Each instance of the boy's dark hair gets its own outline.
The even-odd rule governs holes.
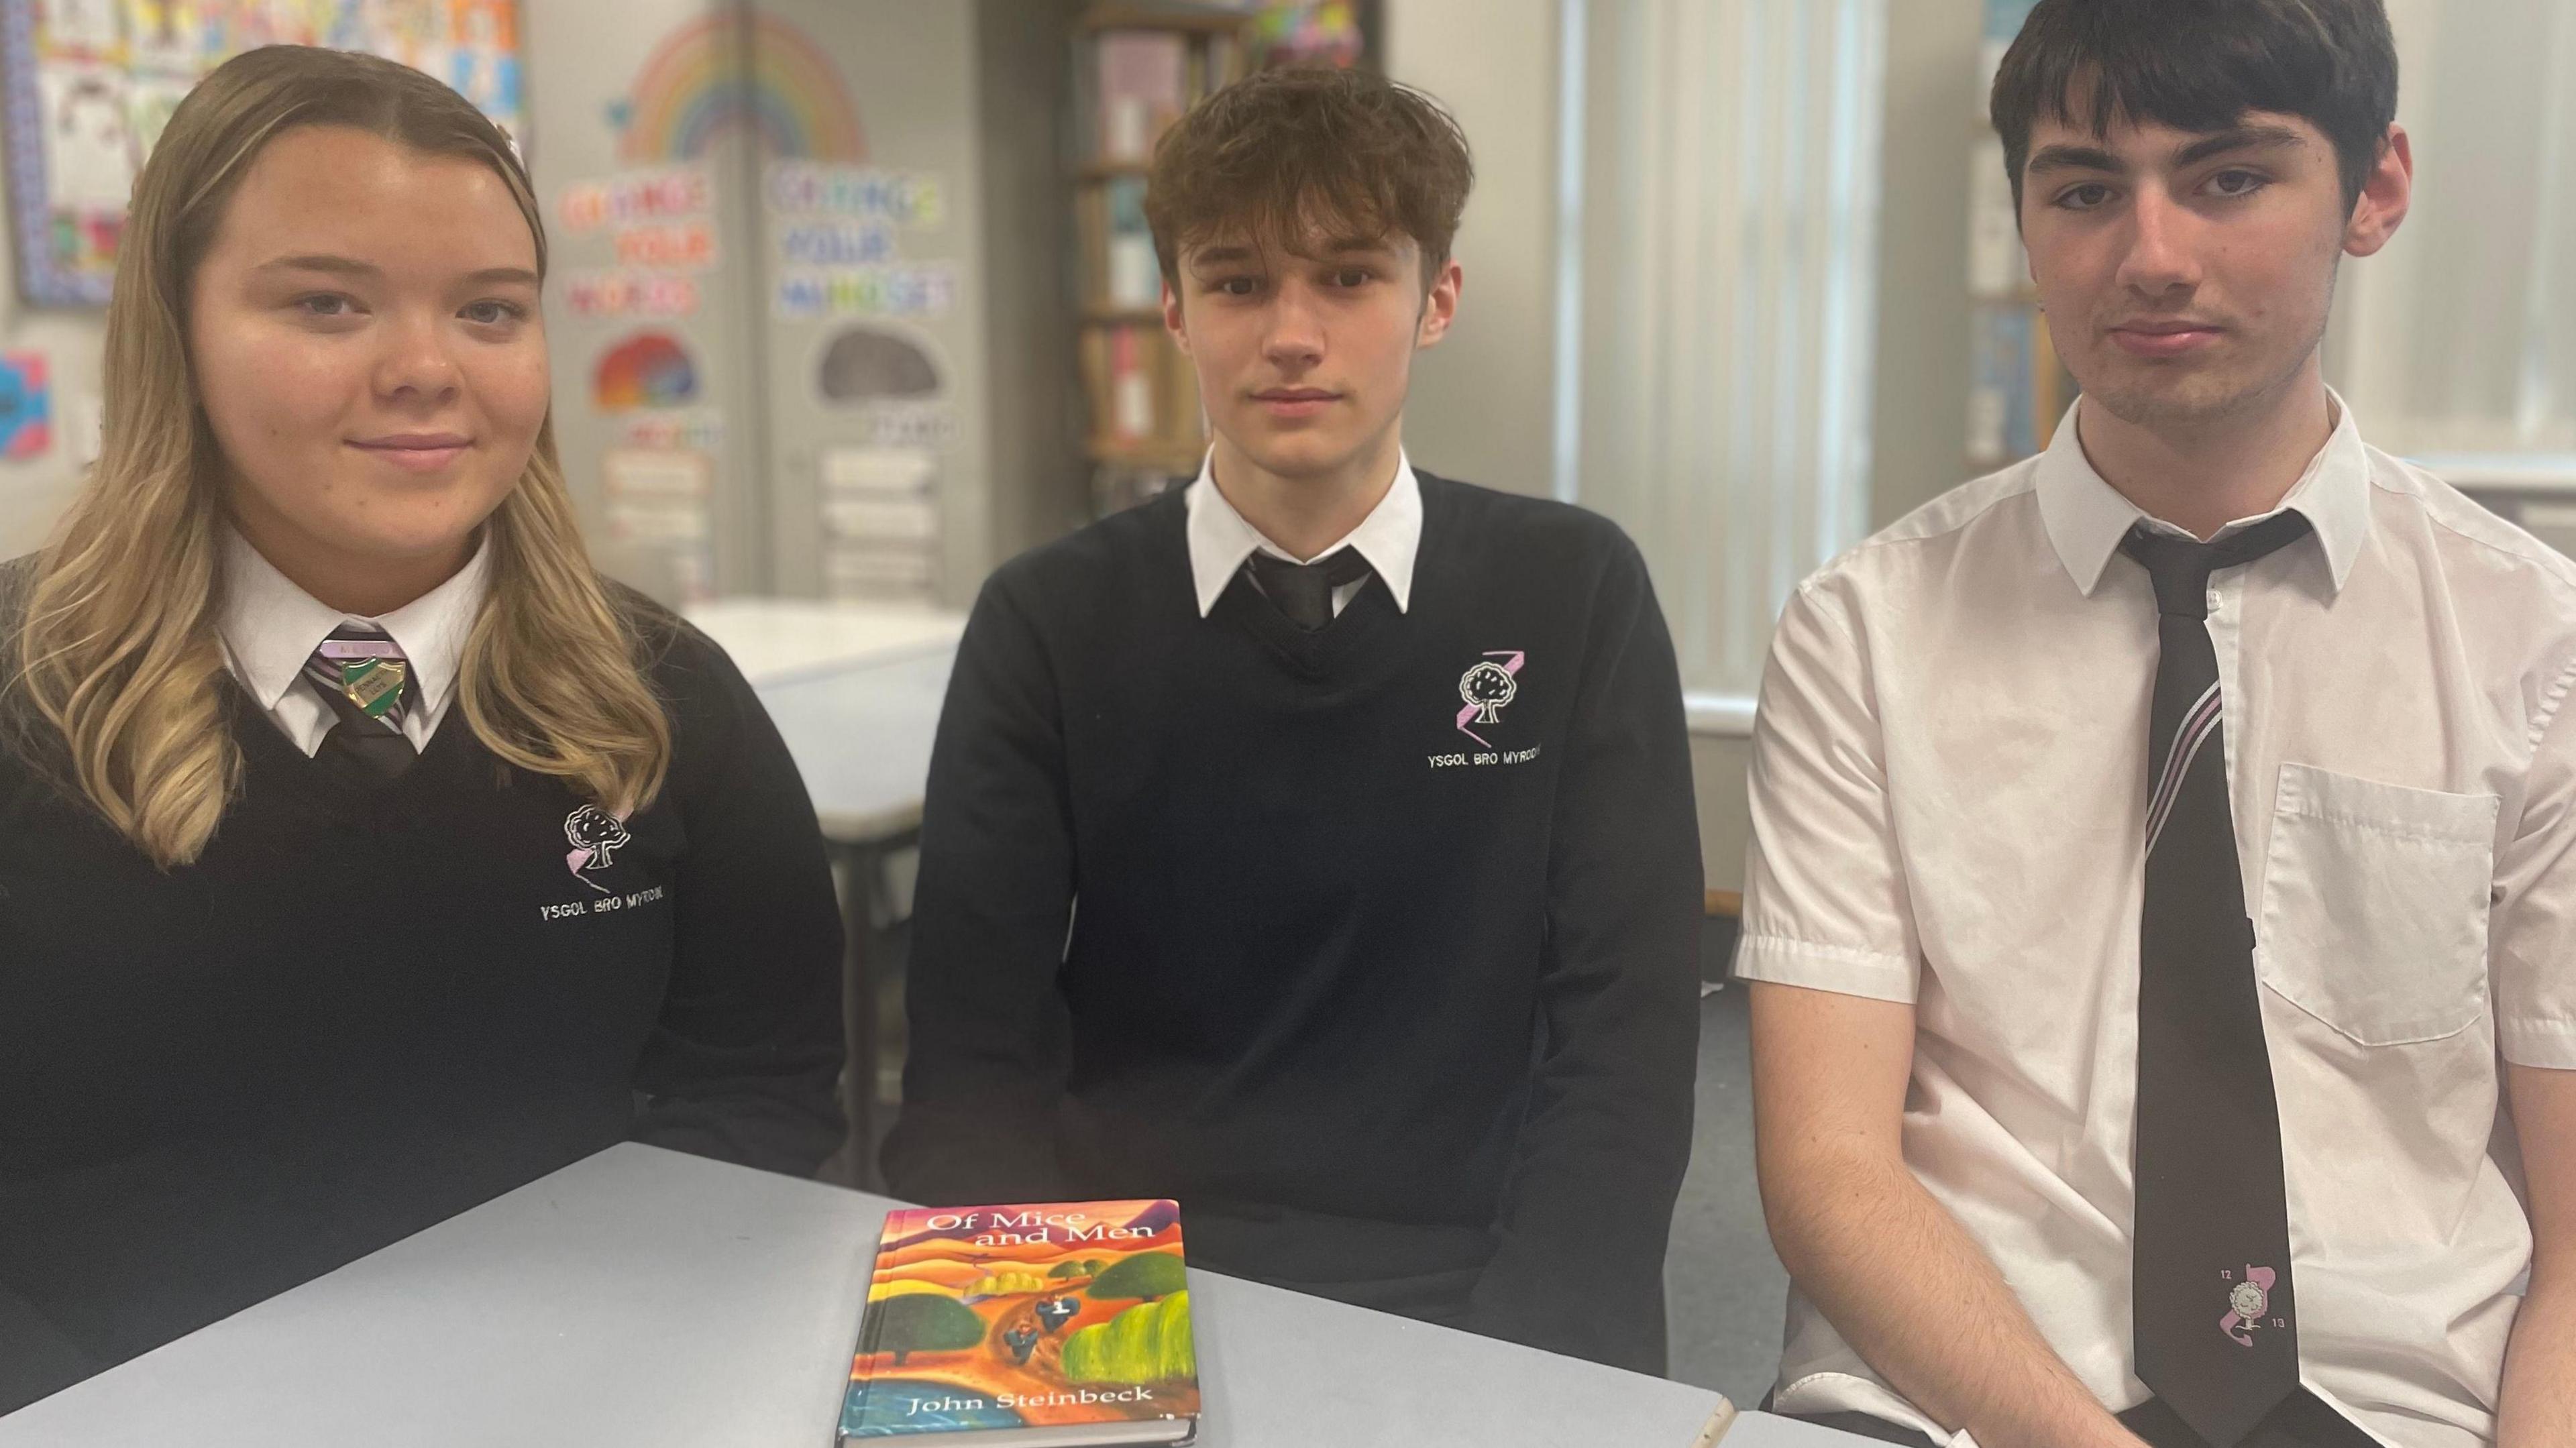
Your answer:
[[[1363,71],[1302,67],[1265,71],[1216,92],[1188,111],[1156,144],[1143,205],[1165,280],[1177,286],[1181,247],[1236,232],[1301,253],[1312,227],[1333,242],[1377,242],[1399,232],[1420,246],[1425,286],[1446,262],[1474,176],[1468,145],[1455,119],[1427,94]]]
[[[2314,123],[2336,149],[2348,210],[2379,159],[2397,105],[2398,63],[2383,0],[2040,0],[2004,58],[1991,95],[1991,121],[2003,139],[2014,199],[2018,210],[2033,126],[2043,116],[2086,125],[2102,136],[2116,120],[2153,121],[2191,132],[2224,131],[2252,110],[2294,115]],[[2088,103],[2089,115],[2074,114],[2077,104]]]

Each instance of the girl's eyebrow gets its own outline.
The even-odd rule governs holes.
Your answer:
[[[380,278],[383,272],[373,264],[357,259],[325,254],[301,254],[278,257],[260,265],[258,271],[287,270],[312,271],[370,279]],[[504,266],[479,269],[464,279],[474,285],[523,284],[533,287],[541,284],[537,272],[525,267]]]
[[[298,254],[278,257],[262,264],[255,270],[301,270],[362,277],[381,277],[381,268],[357,259],[325,254]]]

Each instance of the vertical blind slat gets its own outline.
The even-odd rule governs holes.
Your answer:
[[[1597,84],[1585,90],[1580,172],[1560,179],[1586,254],[1577,278],[1585,351],[1579,362],[1575,497],[1623,522],[1645,552],[1670,619],[1688,688],[1744,696],[1755,688],[1774,615],[1797,578],[1852,541],[1865,509],[1870,332],[1874,326],[1880,59],[1887,0],[1582,0]]]

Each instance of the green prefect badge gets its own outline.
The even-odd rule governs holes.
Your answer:
[[[380,718],[393,708],[399,699],[407,674],[407,663],[400,660],[372,658],[341,662],[342,687],[344,695],[370,718]]]

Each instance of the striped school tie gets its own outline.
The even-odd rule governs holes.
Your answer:
[[[401,775],[418,756],[401,723],[418,692],[407,659],[385,632],[355,624],[342,624],[316,649],[304,665],[304,676],[337,717],[314,757],[361,783],[381,782]]]
[[[2213,545],[2134,528],[2121,547],[2150,574],[2157,603],[2160,650],[2151,706],[2138,1020],[2133,1288],[2135,1374],[2211,1448],[2233,1448],[2299,1388],[2298,1330],[2280,1121],[2252,958],[2256,934],[2248,919],[2228,790],[2219,668],[2207,625],[2209,577],[2218,569],[2242,566],[2310,533],[2306,517],[2286,512]]]

